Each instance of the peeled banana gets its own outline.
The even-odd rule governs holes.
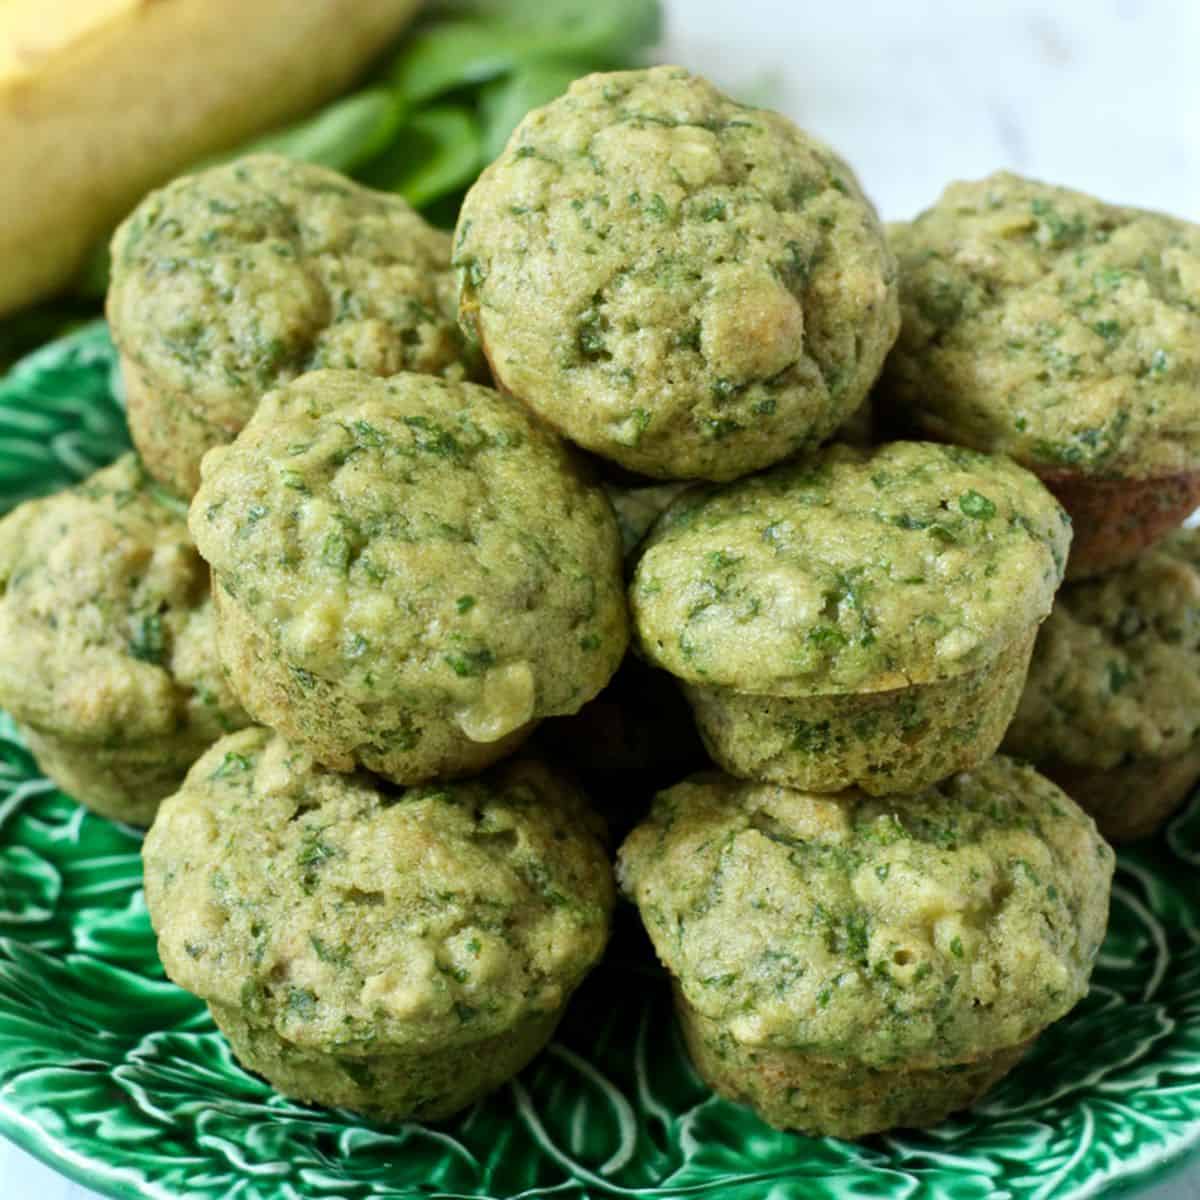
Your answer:
[[[76,275],[92,246],[152,187],[192,163],[305,112],[342,89],[398,33],[419,6],[420,0],[0,0],[0,316],[60,290]]]

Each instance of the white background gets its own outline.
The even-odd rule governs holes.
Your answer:
[[[949,179],[978,176],[1002,166],[1121,202],[1162,209],[1200,222],[1200,0],[825,0],[668,0],[670,27],[664,58],[710,75],[742,98],[781,109],[839,149],[854,165],[886,219],[909,217],[930,203]],[[88,1200],[91,1196],[0,1140],[0,1200]],[[1184,1177],[1146,1192],[1146,1200],[1195,1200],[1200,1194],[1200,1161]]]

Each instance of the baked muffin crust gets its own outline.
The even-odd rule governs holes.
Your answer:
[[[389,788],[367,774],[339,775],[322,769],[278,736],[257,727],[223,740],[195,765],[182,790],[165,803],[144,845],[147,899],[165,967],[172,980],[207,1001],[243,1059],[293,1096],[387,1115],[435,1118],[455,1111],[518,1070],[549,1036],[570,994],[604,949],[614,888],[599,821],[571,785],[534,760],[514,761],[474,780],[408,789]]]
[[[882,386],[890,405],[898,405],[914,427],[939,438],[1009,455],[1033,469],[1107,478],[1146,478],[1200,469],[1200,227],[1167,215],[1104,203],[1082,193],[1001,172],[978,181],[952,183],[934,206],[910,223],[892,226],[888,234],[900,264],[902,331],[886,367]]]
[[[564,97],[524,118],[503,153],[468,193],[456,233],[454,258],[462,284],[461,320],[480,340],[498,382],[578,443],[635,471],[662,478],[731,479],[820,443],[860,405],[898,331],[894,264],[875,213],[847,164],[781,115],[740,105],[680,67],[657,68],[581,78]]]
[[[113,243],[113,277],[106,311],[123,360],[132,435],[153,475],[182,495],[191,497],[199,483],[199,463],[207,448],[230,441],[246,423],[264,393],[313,368],[352,368],[383,376],[411,370],[460,380],[478,374],[477,356],[468,350],[456,326],[456,289],[450,266],[450,238],[427,223],[398,196],[368,190],[329,170],[270,155],[255,155],[175,180],[146,198],[118,230]]]
[[[313,372],[266,396],[237,442],[211,452],[189,517],[198,547],[214,569],[222,657],[253,716],[306,747],[324,764],[346,771],[358,763],[404,783],[475,770],[503,756],[541,717],[574,712],[605,685],[623,656],[628,636],[619,538],[611,508],[568,448],[514,401],[484,387],[407,373],[383,380],[357,371]]]
[[[72,489],[21,505],[0,521],[0,704],[17,720],[43,770],[65,791],[106,816],[147,825],[161,799],[175,789],[194,760],[217,739],[249,722],[223,676],[214,644],[216,630],[207,569],[192,543],[179,504],[154,484],[135,455],[128,454]]]
[[[793,696],[881,691],[952,678],[988,663],[1045,617],[1061,579],[1070,538],[1069,521],[1054,499],[1032,475],[1007,460],[956,447],[902,442],[869,449],[837,445],[729,486],[691,489],[669,508],[645,541],[629,592],[638,646],[645,657],[692,684],[726,686],[743,692]]]

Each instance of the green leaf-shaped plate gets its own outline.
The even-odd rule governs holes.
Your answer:
[[[0,715],[0,1129],[35,1154],[104,1194],[127,1196],[265,1200],[364,1200],[371,1197],[712,1197],[721,1200],[826,1200],[871,1197],[929,1200],[1078,1200],[1176,1165],[1200,1133],[1200,803],[1175,822],[1165,837],[1122,855],[1110,932],[1090,995],[980,1107],[929,1131],[850,1144],[777,1133],[737,1106],[713,1098],[692,1073],[673,1026],[668,990],[630,911],[623,911],[610,953],[573,1002],[557,1041],[518,1080],[464,1116],[440,1126],[374,1126],[348,1114],[294,1105],[239,1068],[199,1002],[164,981],[140,889],[139,835],[87,813],[45,781],[8,720]],[[107,333],[97,324],[35,354],[0,382],[0,507],[66,485],[127,446]]]

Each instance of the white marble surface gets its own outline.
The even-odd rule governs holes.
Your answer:
[[[676,0],[668,56],[791,115],[848,156],[886,219],[907,218],[932,202],[948,179],[977,177],[1001,166],[1129,203],[1200,219],[1200,12],[1197,0],[1048,0],[838,0],[817,6],[794,0]]]
[[[664,57],[703,72],[745,97],[782,109],[838,148],[856,167],[885,218],[906,218],[927,205],[951,178],[977,176],[1002,166],[1125,202],[1200,218],[1200,0],[839,0],[818,6],[791,0],[669,0],[670,32]],[[0,1200],[92,1200],[92,1195],[0,1140]],[[1200,1194],[1200,1161],[1180,1177],[1146,1190],[1143,1200],[1195,1200]]]

